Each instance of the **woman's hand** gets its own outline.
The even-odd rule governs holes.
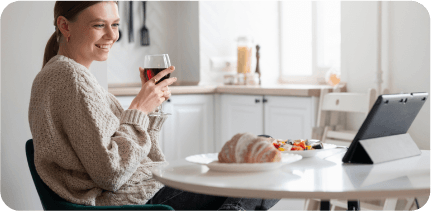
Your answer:
[[[137,109],[147,114],[152,111],[170,97],[171,93],[168,87],[178,79],[175,77],[166,79],[156,84],[154,79],[159,80],[166,75],[171,73],[176,69],[173,65],[154,76],[151,80],[147,81],[144,75],[144,68],[139,67],[142,86],[140,91],[136,97],[135,97],[130,106],[129,109]]]

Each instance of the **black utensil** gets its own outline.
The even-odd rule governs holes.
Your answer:
[[[117,43],[121,38],[121,31],[119,27],[118,31],[119,29],[119,38],[118,36]],[[118,9],[120,12],[119,8],[120,2],[118,2]]]
[[[145,25],[146,15],[146,3],[147,2],[143,1],[143,26],[140,31],[140,36],[141,34],[140,40],[141,46],[149,46],[150,42],[149,37],[149,32]]]
[[[129,43],[134,41],[133,30],[133,1],[129,1],[129,20],[128,29]]]

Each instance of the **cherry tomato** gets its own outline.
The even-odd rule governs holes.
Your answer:
[[[302,147],[298,146],[293,146],[291,150],[294,151],[300,151],[304,150]]]
[[[280,146],[281,145],[277,143],[273,143],[274,146],[278,149]]]
[[[300,142],[299,146],[303,148],[304,150],[306,147],[305,142]]]

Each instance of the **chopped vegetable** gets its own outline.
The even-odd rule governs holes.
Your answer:
[[[298,139],[293,141],[290,139],[286,140],[276,139],[278,140],[273,140],[273,143],[274,147],[275,147],[281,151],[295,151],[312,150],[319,149],[317,148],[316,147],[317,143],[310,144],[312,145],[306,145],[310,143],[307,139],[302,139],[304,140]]]
[[[278,143],[273,143],[273,144],[277,149],[282,145]]]
[[[301,151],[305,149],[299,146],[293,146],[291,150],[294,151]]]

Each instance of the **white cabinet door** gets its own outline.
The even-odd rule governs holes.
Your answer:
[[[171,114],[165,122],[161,132],[162,137],[161,146],[168,161],[183,159],[190,155],[205,153],[214,153],[214,134],[213,130],[214,124],[214,116],[213,95],[172,95],[169,102],[165,102],[163,110]]]
[[[265,116],[264,127],[265,134],[269,135],[275,138],[286,139],[302,139],[311,138],[312,127],[314,126],[315,121],[316,103],[316,99],[311,97],[298,97],[276,96],[265,96],[264,111]]]
[[[220,140],[216,140],[216,151],[218,152],[224,144],[226,142],[232,138],[235,134],[240,133],[249,132],[258,135],[263,133],[263,106],[262,99],[263,99],[261,95],[238,95],[222,94],[220,97],[220,116],[221,114],[220,123],[220,131],[221,135],[216,137]]]

